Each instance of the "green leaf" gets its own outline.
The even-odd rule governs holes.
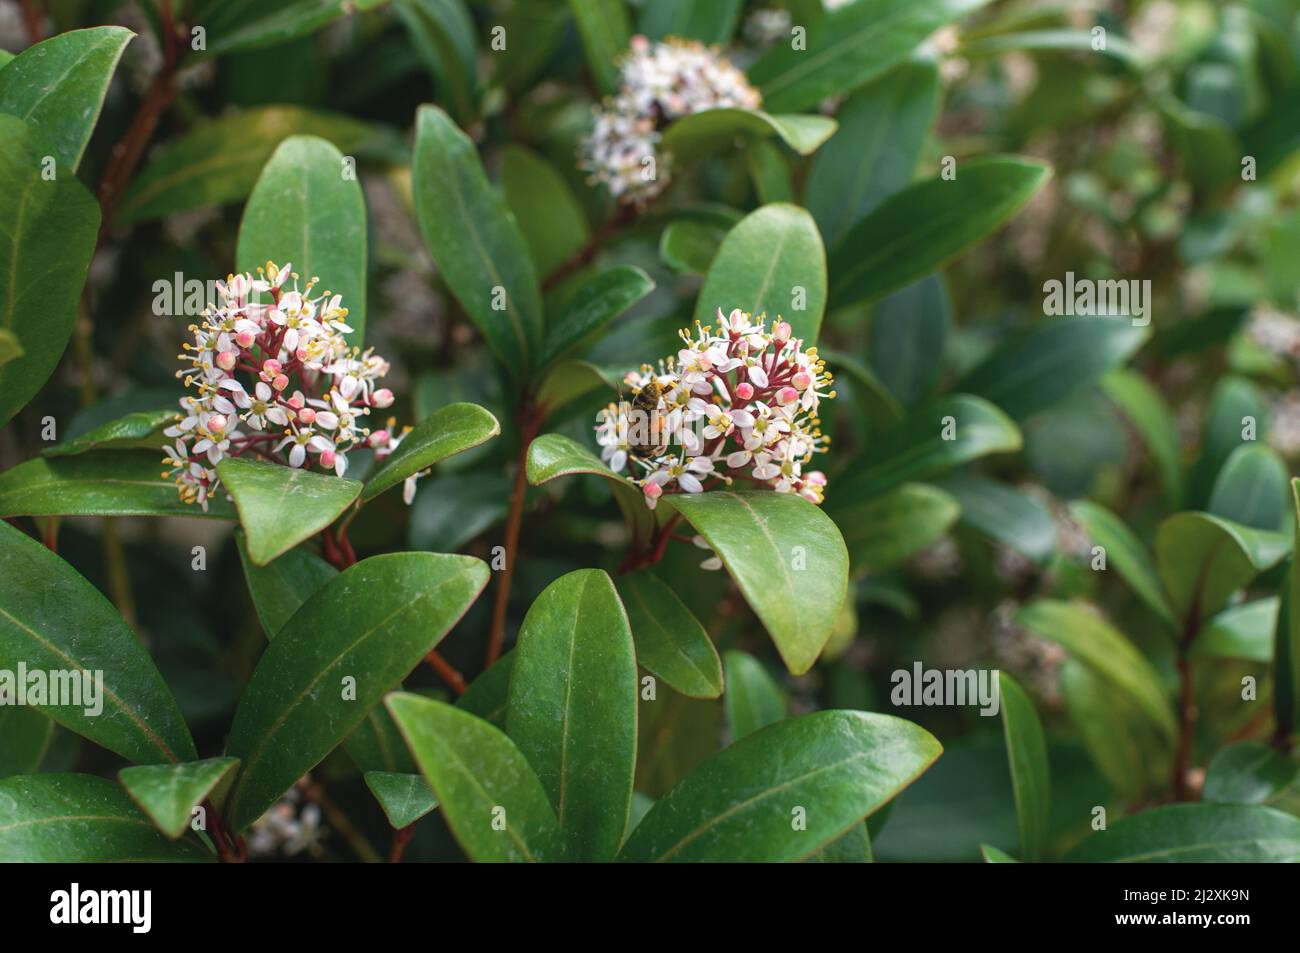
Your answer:
[[[242,831],[365,719],[367,712],[435,647],[478,596],[489,578],[486,564],[470,557],[422,553],[398,553],[372,557],[350,567],[320,589],[284,626],[265,651],[242,698],[231,729],[228,752],[243,762],[225,811],[236,831]]]
[[[1300,763],[1261,742],[1247,741],[1230,745],[1217,752],[1207,768],[1202,795],[1205,801],[1220,803],[1251,804],[1270,804],[1300,779]]]
[[[817,340],[826,301],[826,261],[821,239],[811,215],[796,206],[780,203],[762,207],[747,216],[728,233],[710,267],[695,307],[695,319],[706,326],[714,324],[718,308],[725,315],[736,307],[757,317],[765,312],[771,322],[780,315],[793,326],[793,336],[811,344]]]
[[[484,337],[498,360],[516,377],[525,376],[540,344],[542,329],[542,306],[536,271],[515,219],[486,178],[473,143],[439,108],[425,104],[418,111],[413,173],[416,214],[424,239],[450,289]]]
[[[218,464],[217,469],[221,482],[233,497],[246,538],[248,556],[255,565],[265,565],[328,526],[356,500],[362,489],[362,483],[330,475],[268,462],[227,456]]]
[[[456,552],[506,517],[512,485],[503,473],[493,474],[478,470],[473,472],[436,475],[420,482],[407,527],[407,549],[441,552]]]
[[[0,114],[0,219],[7,224],[0,234],[0,329],[14,335],[22,355],[0,365],[0,427],[9,421],[44,385],[58,364],[72,331],[100,225],[99,205],[74,175],[65,173],[47,181],[42,174],[42,155],[37,130],[16,117]]]
[[[21,357],[24,352],[17,336],[11,331],[7,329],[0,329],[0,365],[4,365]]]
[[[1030,699],[1010,675],[1000,671],[999,684],[1003,726],[1019,825],[1021,858],[1025,861],[1034,862],[1044,859],[1049,833],[1050,791],[1050,777],[1046,742],[1038,716]]]
[[[502,730],[506,729],[509,699],[509,685],[516,654],[511,650],[502,655],[500,659],[476,678],[456,701],[456,707],[475,715]]]
[[[1274,704],[1277,733],[1280,737],[1289,737],[1300,718],[1300,556],[1294,551],[1281,590],[1281,604],[1277,618],[1273,648]],[[1291,484],[1294,519],[1294,540],[1300,542],[1300,481],[1293,479]]]
[[[655,514],[645,506],[642,492],[630,480],[613,472],[597,457],[586,448],[570,438],[559,434],[544,434],[535,439],[529,446],[526,461],[526,477],[531,485],[540,485],[562,476],[577,474],[590,474],[602,477],[608,481],[621,512],[638,539],[646,539],[655,526]]]
[[[361,503],[365,503],[411,476],[427,469],[447,458],[482,444],[500,433],[500,425],[494,415],[479,405],[470,403],[454,403],[441,408],[422,421],[403,437],[399,447],[382,462],[368,478],[360,496]]]
[[[1107,36],[1103,48],[1097,49],[1092,31],[1064,29],[1043,29],[982,37],[960,45],[957,56],[974,58],[999,55],[1015,51],[1044,52],[1080,52],[1090,56],[1096,54],[1114,61],[1134,70],[1141,69],[1140,54],[1136,47],[1122,36]]]
[[[794,187],[791,178],[791,167],[784,151],[769,139],[753,139],[746,142],[744,148],[744,158],[760,204],[767,204],[783,202],[790,203],[795,201]]]
[[[565,859],[563,837],[545,790],[521,752],[505,734],[480,718],[448,705],[410,694],[398,693],[389,696],[385,702],[437,799],[448,826],[470,858],[482,862],[552,861]]]
[[[281,267],[291,263],[304,282],[319,277],[319,291],[340,295],[347,312],[345,323],[354,330],[346,335],[349,344],[360,347],[365,340],[366,323],[367,226],[365,205],[359,180],[347,171],[347,160],[334,144],[314,136],[299,135],[288,138],[276,149],[260,175],[245,208],[239,232],[235,270],[254,273],[271,260]]]
[[[82,774],[47,774],[6,778],[0,781],[0,862],[93,863],[159,861],[203,862],[212,859],[208,851],[193,840],[168,841],[134,805],[122,788],[110,780]]]
[[[913,282],[934,271],[973,244],[994,232],[1020,209],[1047,180],[1051,169],[1039,161],[1013,156],[989,156],[960,163],[955,179],[931,178],[890,196],[847,233],[830,253],[831,297],[834,307],[844,307],[865,300],[875,299]]]
[[[394,12],[406,27],[412,43],[431,75],[439,95],[451,105],[453,114],[463,121],[472,118],[475,104],[477,47],[476,28],[469,11],[461,0],[397,0],[393,6]]]
[[[115,223],[122,225],[151,220],[178,212],[239,202],[250,194],[270,157],[285,139],[294,135],[318,136],[331,142],[346,155],[364,156],[394,149],[393,139],[376,127],[341,114],[275,104],[239,111],[199,125],[179,138],[161,146],[127,190],[115,214]]]
[[[944,25],[983,6],[987,0],[935,0],[921,4],[910,0],[860,0],[815,18],[807,27],[806,48],[795,49],[791,43],[778,43],[748,69],[749,79],[760,87],[766,107],[778,111],[795,111],[813,107],[829,96],[849,93],[905,60],[920,43]]]
[[[1152,558],[1144,546],[1118,516],[1099,504],[1083,500],[1070,504],[1070,515],[1084,526],[1093,544],[1104,548],[1107,569],[1114,568],[1125,582],[1151,610],[1172,628],[1176,629],[1178,624],[1153,564]]]
[[[765,491],[713,491],[700,494],[674,494],[663,499],[689,521],[719,557],[772,637],[789,671],[800,675],[812,666],[829,638],[847,591],[849,556],[837,527],[819,507],[795,495]]]
[[[190,825],[194,807],[198,805],[232,773],[239,763],[236,758],[215,758],[167,765],[143,765],[123,769],[117,777],[131,798],[165,835],[172,840],[179,838]]]
[[[718,698],[724,689],[722,663],[714,646],[703,626],[668,585],[651,571],[643,570],[616,577],[615,584],[628,616],[636,646],[636,662],[682,694],[697,698]]]
[[[107,90],[123,50],[135,34],[122,27],[104,26],[61,33],[30,47],[13,59],[0,74],[0,111],[28,122],[42,144],[56,160],[58,173],[75,172],[99,117]]]
[[[1130,318],[1086,317],[1052,317],[998,348],[993,354],[965,376],[957,388],[983,397],[999,405],[1014,419],[1019,421],[1048,408],[1083,388],[1092,385],[1109,369],[1128,360],[1147,339],[1149,328],[1133,326]]]
[[[611,860],[619,848],[629,816],[636,757],[637,676],[635,651],[626,613],[610,578],[599,569],[572,571],[547,587],[529,609],[521,628],[510,680],[507,722],[509,734],[536,773],[551,800],[570,858],[585,860]]]
[[[1257,530],[1206,513],[1184,512],[1170,517],[1161,523],[1156,536],[1156,564],[1176,619],[1204,620],[1222,608],[1234,592],[1249,583],[1258,573],[1275,564],[1287,551],[1281,535]]]
[[[310,597],[338,573],[335,568],[305,547],[297,546],[264,565],[257,565],[249,558],[246,539],[243,533],[236,533],[236,542],[250,595],[267,640],[273,639],[288,620]]]
[[[936,739],[918,725],[892,716],[852,711],[824,711],[781,721],[746,737],[701,766],[654,805],[623,846],[619,859],[634,861],[787,861],[807,857],[877,810],[927,769],[943,750]],[[805,810],[806,829],[796,830],[792,819],[797,808]]]
[[[393,828],[399,830],[409,827],[437,807],[437,802],[425,778],[421,775],[371,771],[364,774],[365,782],[378,801]]]
[[[981,844],[980,849],[982,857],[986,863],[1019,863],[1014,857],[989,844]]]
[[[1044,565],[1055,552],[1057,531],[1055,519],[1046,505],[1031,494],[989,478],[963,473],[944,478],[936,483],[939,489],[951,495],[959,506],[962,521],[988,536],[1005,544],[1027,558]]]
[[[938,276],[931,275],[884,298],[877,304],[871,323],[869,353],[870,365],[876,376],[903,405],[913,405],[933,391],[940,374],[945,340],[950,319],[950,305],[944,284]]]
[[[208,0],[194,12],[196,23],[204,24],[208,34],[207,54],[214,55],[272,47],[318,31],[341,17],[381,6],[384,0],[272,0]]]
[[[517,221],[530,250],[537,272],[541,275],[548,275],[584,246],[590,233],[585,214],[569,186],[556,169],[542,157],[522,147],[512,144],[502,148],[500,178],[506,202]]]
[[[74,677],[59,685],[84,704],[42,704],[27,696],[28,703],[68,729],[135,763],[173,762],[196,759],[193,740],[172,695],[145,648],[105,597],[63,560],[13,527],[0,523],[0,668],[14,674],[17,683],[6,686],[9,693],[22,686],[20,666],[30,673],[68,673]]]
[[[618,61],[627,53],[632,32],[623,0],[569,0],[569,6],[578,28],[586,54],[588,66],[600,92],[608,94],[613,92],[619,87],[620,71]]]
[[[685,116],[668,125],[661,141],[661,148],[677,161],[688,162],[721,150],[740,140],[777,137],[798,155],[811,155],[836,131],[837,121],[828,117],[813,115],[772,115],[758,109],[730,108],[713,108]]]
[[[1171,94],[1158,97],[1160,116],[1164,121],[1167,139],[1181,157],[1184,173],[1198,189],[1207,190],[1223,185],[1240,172],[1241,166],[1242,147],[1233,129],[1218,117],[1190,108]]]
[[[384,706],[378,706],[370,710],[360,725],[344,739],[343,746],[348,755],[362,772],[383,772],[399,774],[418,773],[418,769],[395,722]]]
[[[804,863],[871,863],[873,859],[870,840],[870,833],[865,823],[852,826],[846,833],[817,852],[805,859]],[[876,816],[884,817],[888,810]]]
[[[655,286],[654,282],[642,269],[629,265],[617,265],[600,272],[581,285],[547,331],[538,365],[543,368],[570,352],[651,292]]]
[[[0,738],[4,738],[4,744],[0,748],[0,778],[36,773],[44,761],[54,737],[55,723],[43,713],[27,706],[6,705],[0,708]]]
[[[846,504],[829,508],[830,514],[843,533],[854,575],[891,568],[940,539],[958,519],[962,509],[955,498],[945,491],[921,484],[907,483],[877,497],[851,497]]]
[[[724,655],[726,682],[724,705],[727,723],[733,743],[769,725],[780,721],[789,715],[789,705],[783,690],[772,678],[757,659],[747,653],[729,649]]]
[[[158,454],[150,451],[106,451],[56,459],[37,458],[0,473],[0,517],[27,516],[139,516],[181,516],[232,519],[235,511],[222,494],[209,499],[207,511],[179,499],[175,485],[162,477]]]
[[[1117,368],[1103,378],[1102,387],[1108,397],[1117,404],[1141,437],[1158,469],[1167,503],[1174,508],[1181,506],[1183,495],[1183,480],[1179,434],[1175,420],[1163,396],[1146,378],[1133,371]]]
[[[168,425],[175,422],[178,416],[175,410],[158,410],[134,412],[94,428],[82,435],[41,450],[44,457],[72,456],[99,449],[136,449],[146,447],[158,448],[167,440],[160,432]]]
[[[1194,658],[1238,659],[1266,663],[1272,662],[1274,655],[1274,639],[1281,600],[1277,597],[1268,597],[1228,607],[1208,620],[1192,645],[1189,655]]]
[[[1017,614],[1016,621],[1041,637],[1062,646],[1081,663],[1108,684],[1121,691],[1144,711],[1151,721],[1165,733],[1167,740],[1176,737],[1177,729],[1174,714],[1157,671],[1127,638],[1083,604],[1041,598],[1026,605]]]
[[[1268,863],[1300,861],[1300,819],[1265,806],[1199,803],[1167,805],[1119,820],[1107,830],[1093,833],[1064,858],[1072,862],[1181,863]]]
[[[1276,531],[1289,526],[1288,467],[1275,450],[1266,446],[1246,444],[1235,449],[1226,460],[1215,481],[1208,508],[1213,515],[1256,529]]]
[[[1161,761],[1167,761],[1171,750],[1168,737],[1158,732],[1134,700],[1087,666],[1072,658],[1067,658],[1061,666],[1058,682],[1065,709],[1098,771],[1114,791],[1133,802],[1141,801],[1151,790],[1162,790],[1168,776]],[[1165,775],[1156,779],[1157,771]]]
[[[674,37],[696,39],[706,44],[725,44],[732,39],[743,0],[657,0],[643,5],[637,31],[652,40]]]
[[[849,464],[848,475],[830,483],[828,500],[875,496],[909,481],[927,478],[986,455],[1020,450],[1021,434],[1015,423],[993,404],[972,395],[955,394],[914,413],[870,450],[865,458]],[[950,426],[952,439],[943,439]]]
[[[667,267],[680,274],[705,275],[729,229],[717,223],[683,219],[672,220],[662,231],[659,249],[660,258]]]
[[[835,373],[837,389],[847,383],[849,396],[852,406],[852,420],[863,435],[872,437],[896,428],[904,419],[904,409],[868,366],[842,352],[819,348],[819,353],[824,355]]]
[[[611,399],[617,398],[620,392],[607,370],[586,361],[571,359],[560,359],[549,367],[538,389],[537,404],[548,416],[580,398],[598,390],[606,390]]]
[[[1207,419],[1204,426],[1202,452],[1192,471],[1190,496],[1194,506],[1203,506],[1208,500],[1219,471],[1234,450],[1247,443],[1247,418],[1251,419],[1249,437],[1262,438],[1268,416],[1267,406],[1257,388],[1248,380],[1230,375],[1221,378],[1215,386]]]
[[[936,60],[926,57],[906,62],[855,92],[836,112],[840,127],[816,155],[806,185],[806,207],[815,218],[825,241],[834,246],[851,227],[893,194],[909,185],[938,110],[940,83]]]

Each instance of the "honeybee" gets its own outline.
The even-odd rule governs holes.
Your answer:
[[[628,436],[628,452],[643,458],[660,454],[666,449],[668,440],[666,416],[660,411],[660,404],[665,392],[665,385],[657,378],[652,376],[640,387],[634,389],[630,404]]]

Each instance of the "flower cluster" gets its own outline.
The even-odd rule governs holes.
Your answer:
[[[184,502],[206,504],[219,485],[215,467],[224,457],[251,454],[296,468],[316,467],[342,476],[348,469],[348,452],[366,446],[380,459],[394,451],[404,435],[393,434],[391,420],[383,430],[366,427],[371,410],[390,407],[394,399],[392,391],[375,386],[390,368],[386,361],[369,350],[363,352],[347,343],[347,313],[339,295],[313,295],[318,280],[312,277],[301,290],[289,264],[279,267],[270,262],[253,274],[231,275],[216,285],[221,302],[204,310],[201,325],[190,325],[194,343],[185,343],[179,359],[189,365],[176,373],[195,392],[182,398],[179,421],[163,432],[175,441],[164,449],[165,478],[174,478]],[[407,485],[408,503],[414,485]]]
[[[673,39],[655,43],[637,35],[621,64],[621,90],[597,108],[594,129],[584,141],[582,167],[591,173],[592,183],[603,183],[614,197],[624,203],[641,205],[660,193],[668,185],[671,156],[655,154],[663,129],[676,119],[705,110],[724,107],[757,108],[762,99],[743,74],[715,50],[696,41]]]
[[[738,309],[725,316],[719,308],[716,325],[681,331],[684,347],[655,368],[647,365],[625,377],[633,400],[612,404],[598,413],[596,430],[602,458],[616,473],[628,469],[651,509],[665,492],[700,493],[709,486],[728,485],[740,480],[821,503],[827,479],[820,471],[804,471],[815,454],[825,450],[829,440],[819,429],[818,409],[822,398],[833,398],[832,379],[815,347],[804,348],[788,323],[778,319],[771,328]]]

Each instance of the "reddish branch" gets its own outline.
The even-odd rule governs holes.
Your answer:
[[[457,695],[462,695],[467,690],[468,686],[460,672],[452,666],[435,650],[430,650],[425,657],[426,662],[430,665]]]
[[[506,523],[504,545],[504,566],[500,574],[496,592],[485,666],[491,667],[500,657],[503,647],[510,589],[518,547],[518,542],[527,487],[526,470],[527,455],[530,444],[537,434],[542,421],[540,413],[530,406],[525,406],[518,415],[520,447],[514,484]]]

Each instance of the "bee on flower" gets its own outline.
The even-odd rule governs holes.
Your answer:
[[[821,432],[818,413],[821,400],[835,397],[832,378],[815,347],[805,349],[788,323],[778,319],[769,329],[762,315],[758,319],[737,309],[726,315],[718,308],[716,324],[682,331],[683,346],[675,356],[628,374],[625,380],[633,399],[610,405],[598,413],[595,430],[602,459],[618,474],[627,470],[652,510],[665,493],[695,493],[740,482],[798,495],[821,504],[827,480],[821,471],[808,469],[816,454],[824,451],[830,439]]]
[[[386,359],[348,344],[345,335],[351,331],[341,296],[326,291],[314,296],[318,280],[312,277],[302,288],[291,266],[268,263],[256,272],[231,275],[217,285],[219,300],[204,311],[201,324],[189,326],[193,339],[178,358],[187,365],[176,373],[193,392],[182,397],[177,422],[163,431],[174,442],[165,447],[164,476],[176,482],[181,499],[204,508],[220,483],[216,468],[224,457],[250,455],[296,468],[314,468],[344,476],[352,450],[372,448],[378,460],[395,450],[402,436],[394,436],[393,422],[374,432],[368,427],[370,411],[392,406],[394,394],[376,384],[390,369]],[[404,494],[409,502],[414,492],[414,476]]]

